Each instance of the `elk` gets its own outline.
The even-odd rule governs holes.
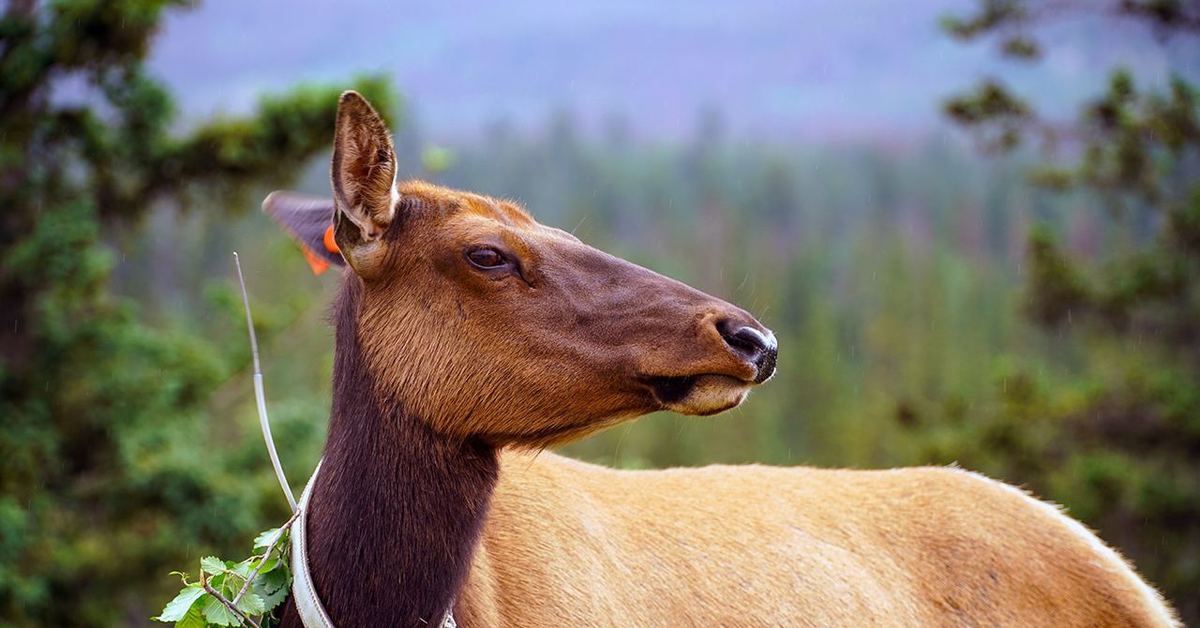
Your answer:
[[[347,91],[339,103],[332,160],[333,202],[276,192],[263,207],[310,249],[347,269],[333,309],[335,344],[331,417],[321,470],[313,479],[306,531],[313,584],[336,626],[436,626],[450,609],[463,628],[562,626],[1171,626],[1179,623],[1165,601],[1126,561],[1078,522],[1015,487],[957,468],[913,468],[871,471],[735,466],[643,471],[613,470],[542,450],[655,410],[707,416],[735,407],[774,373],[778,346],[771,331],[738,307],[586,245],[568,232],[539,224],[515,203],[397,178],[396,157],[387,125],[361,96]],[[282,614],[285,627],[301,625],[293,599]],[[334,242],[321,243],[328,225]]]

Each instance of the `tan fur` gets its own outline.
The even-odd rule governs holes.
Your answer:
[[[918,468],[883,471],[856,471],[754,466],[718,466],[660,471],[617,471],[544,453],[537,457],[509,453],[503,458],[501,480],[469,581],[456,609],[463,626],[1177,626],[1166,604],[1114,553],[1058,511],[1003,484],[954,468]]]
[[[456,610],[462,627],[619,626],[1168,626],[1176,623],[1167,605],[1117,554],[1060,511],[1008,486],[958,469],[924,468],[884,471],[847,471],[753,466],[618,472],[545,453],[535,456],[504,451],[490,511]],[[359,311],[350,313],[379,404],[425,422],[451,452],[465,442],[536,450],[650,411],[666,409],[708,415],[740,404],[751,387],[774,372],[775,348],[772,334],[742,309],[589,247],[563,231],[540,225],[512,203],[414,181],[384,189],[396,162],[383,124],[361,97],[347,95],[340,110],[334,160],[339,246],[362,281]],[[514,262],[508,270],[492,272],[468,261],[478,247],[500,250]],[[771,347],[750,357],[729,330],[748,328]]]

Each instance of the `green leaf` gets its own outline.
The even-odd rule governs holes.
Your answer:
[[[210,624],[214,624],[220,626],[236,626],[240,625],[240,618],[229,609],[220,601],[209,595],[208,600],[203,609],[204,619]]]
[[[203,557],[201,561],[201,567],[203,571],[211,575],[218,575],[224,573],[226,569],[225,563],[220,559],[214,556]]]
[[[255,568],[258,561],[248,559],[235,565],[231,569],[232,572],[239,576],[244,580],[249,579]]]
[[[251,591],[247,591],[237,603],[237,608],[248,615],[260,615],[266,612],[266,607],[265,602],[262,597]]]
[[[232,600],[241,589],[246,579],[239,577],[231,571],[225,574],[225,579],[221,586],[217,587],[214,585],[227,599]]]
[[[276,569],[280,566],[281,562],[278,556],[272,554],[272,556],[261,561],[261,568],[258,570],[261,575],[272,571]]]
[[[287,597],[290,591],[289,587],[282,587],[268,594],[265,594],[260,596],[264,604],[265,612],[271,611],[280,605]]]
[[[175,624],[175,628],[207,628],[207,623],[205,620],[202,608],[204,604],[194,604],[185,617]]]
[[[277,527],[261,532],[254,540],[254,549],[257,550],[261,548],[265,549],[271,545],[279,535],[283,532],[283,528]]]
[[[174,622],[182,620],[188,613],[195,602],[202,597],[205,593],[204,589],[198,584],[194,584],[182,589],[178,595],[165,606],[159,616],[152,618],[153,620],[163,622]]]
[[[280,588],[285,588],[289,586],[291,582],[290,570],[283,568],[281,569],[274,569],[262,572],[255,580],[255,585],[260,587],[265,591],[273,591]]]
[[[285,568],[281,568],[262,573],[255,579],[253,589],[263,599],[265,606],[268,611],[275,608],[285,600],[290,591],[291,577],[289,571]]]
[[[221,591],[225,584],[228,574],[224,573],[213,576],[208,579],[209,586],[216,590]]]

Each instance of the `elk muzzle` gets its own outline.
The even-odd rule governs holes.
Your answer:
[[[647,378],[655,398],[664,409],[690,415],[712,415],[740,405],[753,387],[766,381],[775,374],[778,352],[778,344],[774,334],[745,312],[731,305],[704,294],[701,306],[705,313],[695,318],[700,326],[692,337],[690,350],[681,347],[679,353],[665,349],[672,363],[657,366],[661,373]]]
[[[730,349],[753,364],[757,370],[753,380],[754,384],[760,384],[772,377],[775,371],[778,349],[777,341],[773,333],[765,328],[761,331],[749,325],[745,325],[726,319],[717,324],[719,333]]]

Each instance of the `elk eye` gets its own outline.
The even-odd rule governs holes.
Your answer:
[[[506,259],[501,253],[494,249],[490,248],[480,248],[471,251],[466,255],[471,264],[480,269],[491,270],[505,267],[508,263]]]

